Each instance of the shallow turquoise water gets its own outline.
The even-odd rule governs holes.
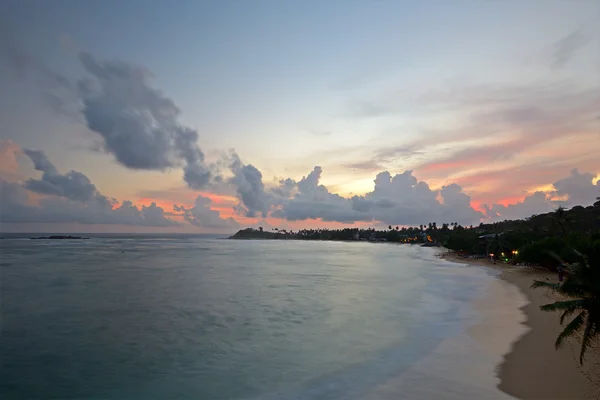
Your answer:
[[[223,399],[290,398],[361,399],[430,354],[441,341],[460,334],[477,319],[469,305],[493,277],[483,270],[446,263],[435,258],[433,249],[402,245],[359,243],[283,241],[239,241],[194,237],[107,237],[85,241],[1,240],[1,297],[0,398],[15,399]]]

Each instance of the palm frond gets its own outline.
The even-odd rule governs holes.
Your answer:
[[[589,346],[596,333],[596,327],[594,321],[590,318],[588,318],[583,335],[582,340],[580,354],[580,364],[583,364],[585,352]]]
[[[555,347],[558,349],[562,344],[563,340],[574,335],[578,331],[579,331],[585,322],[585,317],[587,313],[586,311],[583,311],[575,317],[563,330],[556,339],[555,343]]]
[[[563,325],[565,319],[574,313],[579,309],[575,307],[572,308],[566,309],[563,313],[560,318],[560,324]]]
[[[575,307],[575,308],[583,306],[583,299],[573,299],[575,300],[558,301],[540,306],[540,309],[544,311],[554,311],[570,309],[570,308]]]

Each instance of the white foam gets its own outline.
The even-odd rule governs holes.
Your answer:
[[[434,351],[414,364],[408,371],[378,387],[365,398],[374,400],[383,399],[446,399],[450,400],[465,399],[485,399],[500,400],[514,398],[498,390],[499,379],[495,370],[502,361],[504,355],[510,351],[512,344],[529,329],[522,324],[527,318],[519,308],[528,303],[526,297],[514,286],[499,279],[489,282],[484,296],[474,300],[472,312],[476,314],[478,321],[465,332],[441,342]]]

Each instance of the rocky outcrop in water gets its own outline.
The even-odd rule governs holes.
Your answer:
[[[86,240],[91,238],[87,237],[83,237],[67,235],[52,235],[54,236],[40,237],[35,237],[29,238],[33,240],[48,239],[66,240],[73,239],[80,239]]]

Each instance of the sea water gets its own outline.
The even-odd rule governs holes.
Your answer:
[[[389,243],[241,240],[192,236],[94,236],[88,240],[33,240],[11,237],[0,241],[0,399],[341,399],[510,398],[496,389],[495,367],[519,332],[521,318],[516,290],[498,280],[494,271],[445,262],[435,256],[435,249]],[[489,336],[502,342],[492,346],[485,339]]]

